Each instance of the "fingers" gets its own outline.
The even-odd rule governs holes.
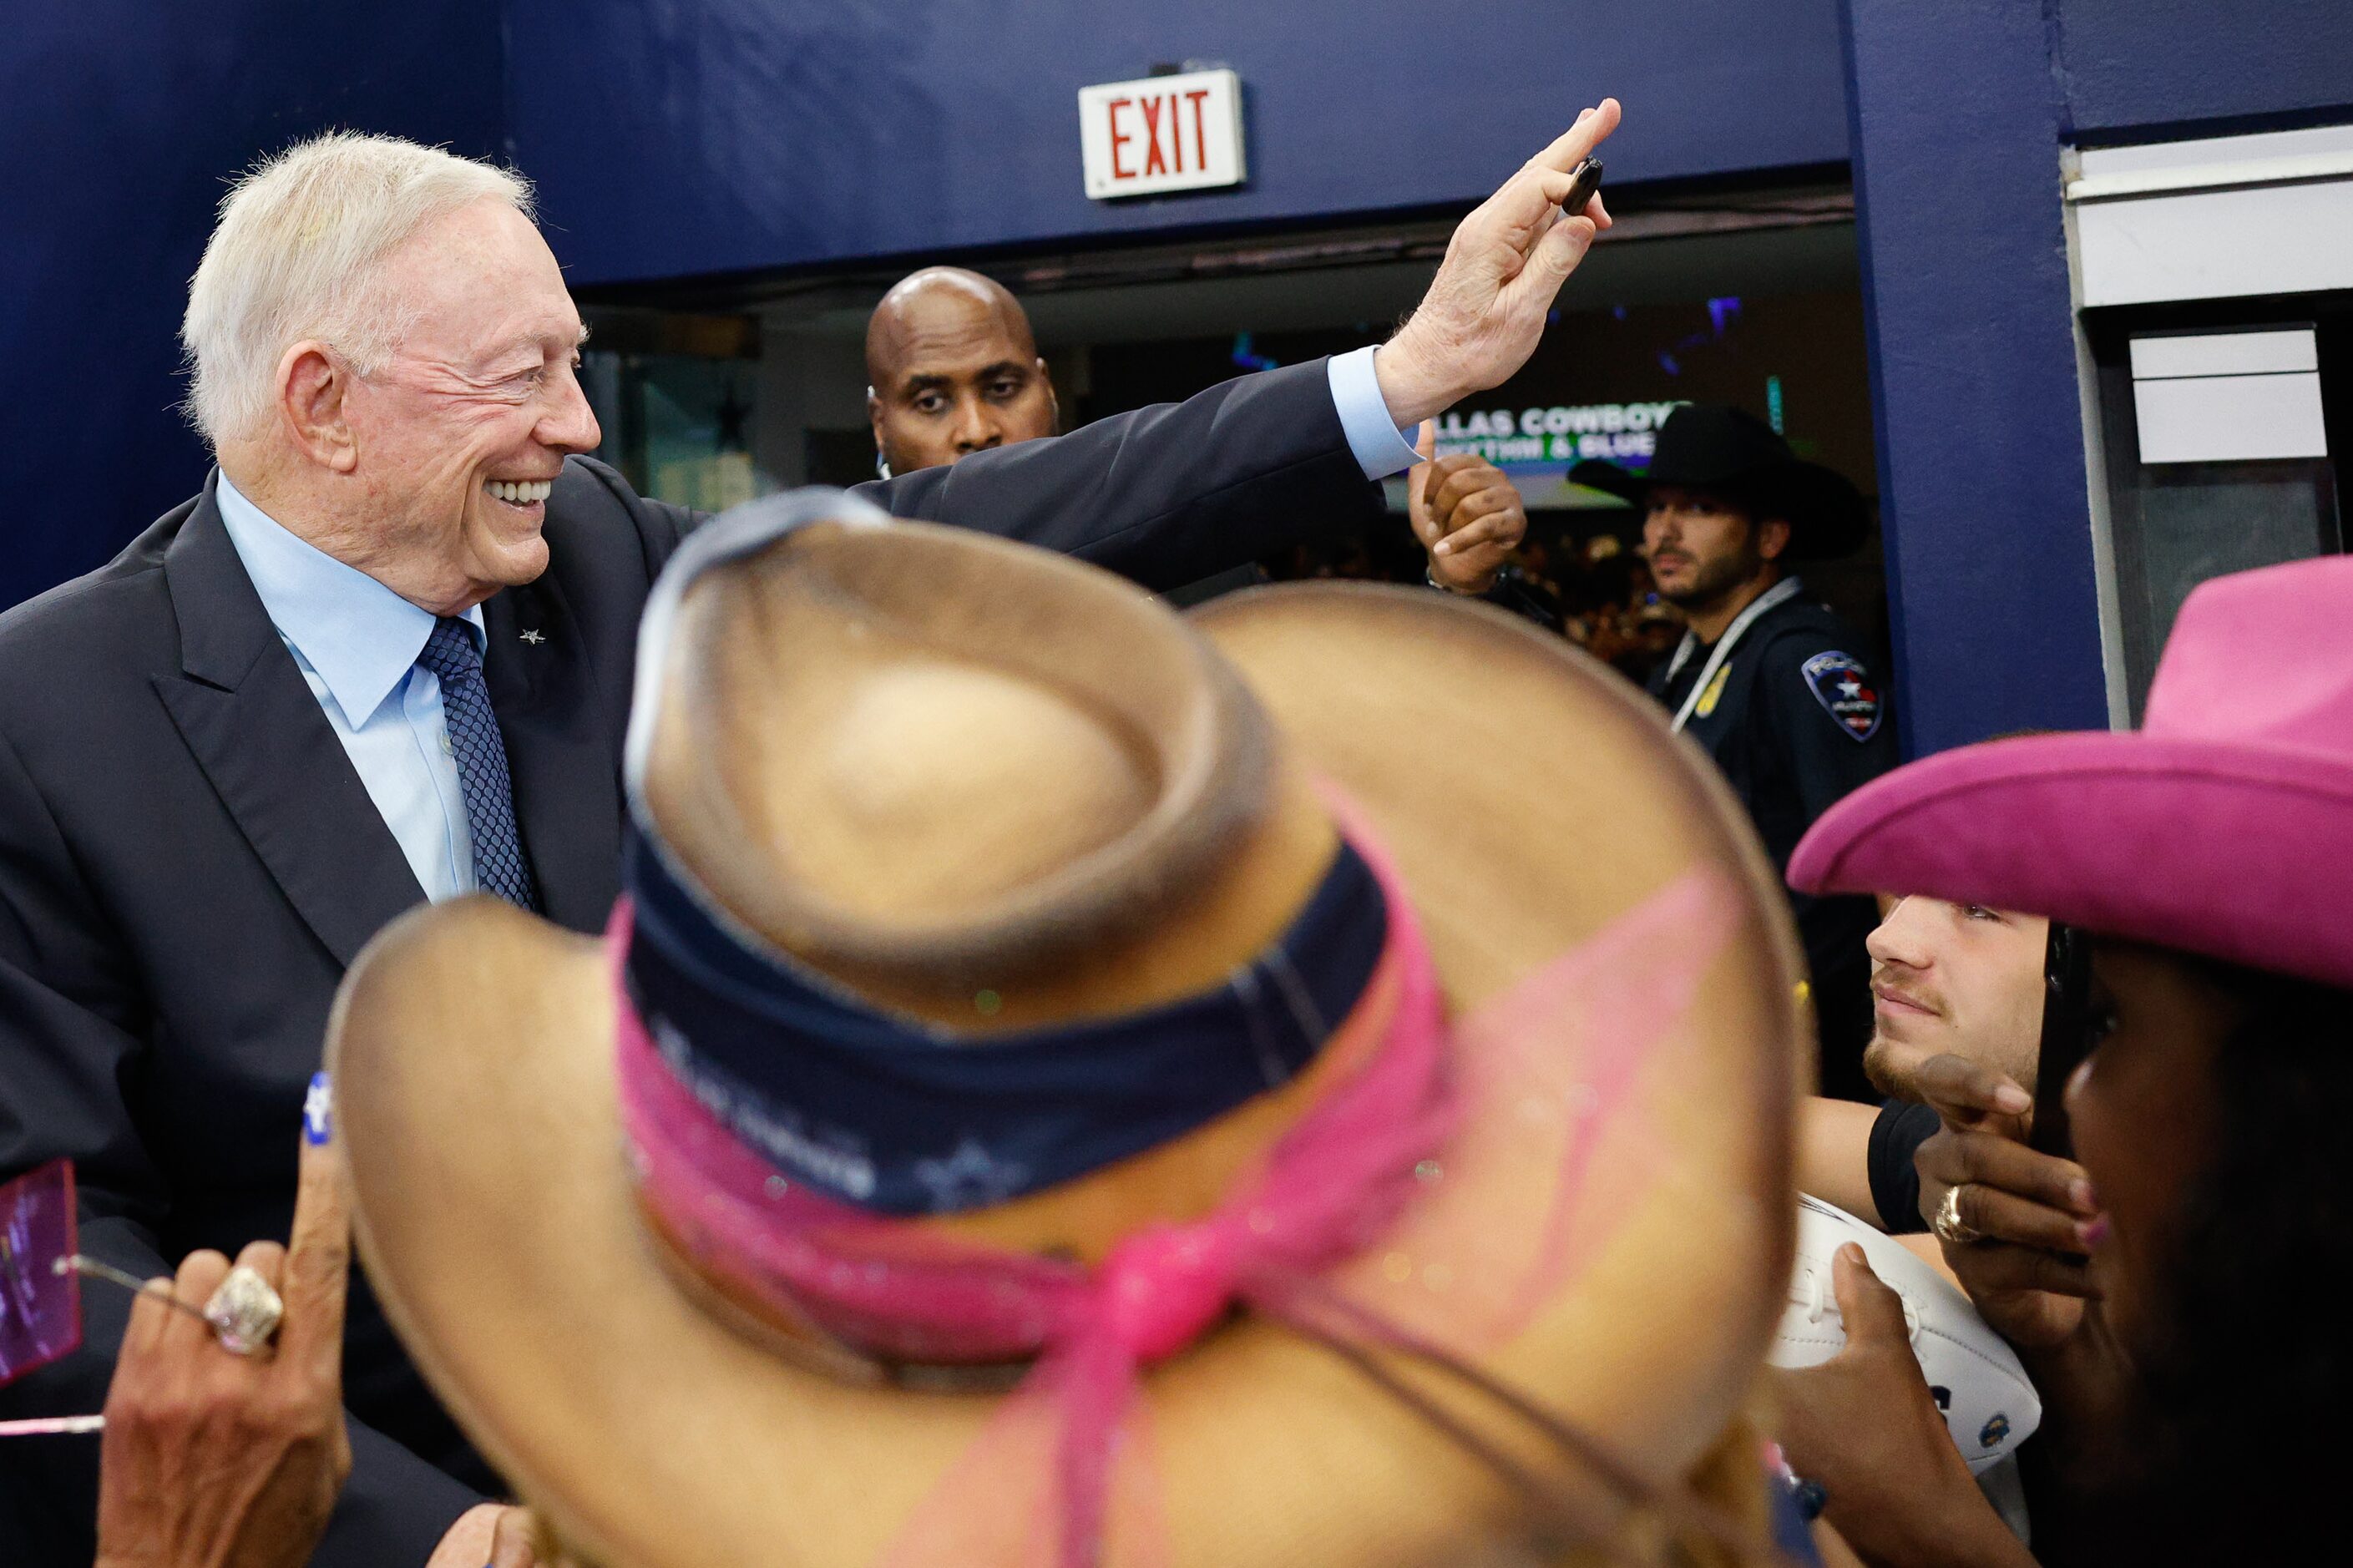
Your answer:
[[[285,1324],[280,1338],[281,1354],[301,1360],[311,1375],[324,1377],[340,1365],[349,1263],[350,1221],[340,1148],[332,1140],[332,1087],[323,1072],[314,1078],[306,1109],[295,1212],[284,1270]]]
[[[1534,177],[1547,202],[1561,208],[1558,215],[1546,214],[1547,224],[1571,217],[1583,217],[1598,232],[1612,226],[1612,221],[1600,193],[1597,192],[1588,199],[1582,208],[1571,213],[1566,204],[1575,186],[1574,175],[1561,175],[1544,171]]]
[[[286,1248],[275,1241],[257,1240],[247,1245],[236,1258],[234,1266],[251,1269],[274,1289],[283,1292]]]
[[[1464,473],[1492,468],[1475,455],[1458,453],[1417,465],[1409,477],[1409,521],[1418,538],[1436,556],[1451,553],[1442,542],[1452,526],[1450,516],[1461,492],[1459,487],[1450,489],[1450,482]]]
[[[1515,493],[1507,489],[1474,492],[1443,516],[1442,535],[1432,552],[1440,556],[1464,554],[1489,544],[1503,552],[1515,547],[1525,534],[1526,517]]]
[[[501,1510],[493,1535],[488,1568],[532,1568],[536,1561],[533,1516],[526,1508],[509,1507]]]
[[[1469,515],[1475,516],[1494,505],[1516,502],[1517,490],[1499,468],[1476,454],[1460,453],[1438,459],[1432,468],[1433,476],[1428,500],[1432,515],[1451,531],[1469,518],[1453,515],[1467,502],[1482,495],[1490,499]]]
[[[1952,1053],[1942,1053],[1920,1062],[1913,1079],[1922,1099],[1950,1124],[1972,1128],[1994,1117],[2018,1119],[2032,1110],[2032,1099],[2009,1077],[1969,1058]]]
[[[1512,236],[1512,247],[1525,254],[1533,243],[1541,258],[1544,241],[1557,242],[1555,232],[1562,226],[1554,209],[1571,193],[1571,171],[1618,126],[1620,112],[1616,100],[1605,99],[1599,108],[1582,110],[1574,125],[1531,159],[1465,222],[1463,232],[1504,233]],[[1605,209],[1600,218],[1582,215],[1571,227],[1578,227],[1571,247],[1579,256],[1599,224],[1607,221]]]
[[[172,1317],[184,1316],[166,1303],[174,1294],[175,1279],[169,1276],[152,1278],[135,1296],[118,1359],[118,1377],[123,1362],[148,1359],[156,1353],[163,1342],[164,1331]]]
[[[1939,1205],[1949,1188],[1958,1221],[1983,1239],[1964,1247],[1947,1247],[1948,1261],[1991,1245],[2005,1244],[2069,1259],[2087,1253],[2081,1223],[2097,1214],[2096,1196],[2084,1170],[2072,1162],[2041,1153],[1994,1132],[1960,1131],[1947,1127],[1923,1143],[1915,1157],[1926,1209],[1933,1188]]]
[[[1957,1187],[1955,1209],[1962,1224],[1983,1237],[2057,1253],[2084,1254],[2088,1250],[2078,1238],[2076,1220],[2066,1212],[1978,1183],[1969,1183]]]
[[[1956,1173],[1947,1183],[1997,1190],[2069,1214],[2071,1219],[2088,1218],[2097,1213],[2096,1195],[2083,1167],[2071,1161],[2042,1153],[1991,1133],[1953,1134],[1947,1167]]]
[[[1562,217],[1546,231],[1535,247],[1525,272],[1508,287],[1534,294],[1547,308],[1563,283],[1583,260],[1599,231],[1599,224],[1582,216]]]
[[[483,1502],[471,1506],[453,1522],[427,1561],[427,1568],[481,1568],[491,1562],[498,1524],[512,1509],[496,1503]]]
[[[1617,129],[1623,110],[1615,98],[1604,98],[1599,106],[1582,110],[1572,127],[1529,162],[1531,170],[1567,174]]]
[[[1972,1295],[2030,1291],[2042,1292],[2081,1299],[2095,1299],[2101,1294],[2092,1281],[2087,1260],[2061,1255],[2048,1249],[1986,1241],[1964,1247],[1946,1244],[1946,1257]]]
[[[189,1253],[180,1266],[171,1292],[177,1300],[201,1311],[229,1271],[229,1260],[220,1252],[206,1248]],[[186,1354],[193,1345],[209,1345],[214,1337],[210,1325],[199,1317],[162,1307],[160,1303],[147,1303],[164,1312],[166,1317],[153,1346],[164,1354]]]
[[[1900,1295],[1877,1279],[1859,1245],[1848,1242],[1834,1254],[1832,1270],[1834,1293],[1845,1329],[1849,1347],[1883,1347],[1893,1344],[1909,1345],[1909,1332]]]
[[[1424,420],[1419,425],[1413,448],[1424,462],[1431,461],[1436,454],[1436,427],[1434,420]]]
[[[1410,529],[1426,549],[1433,547],[1442,536],[1428,505],[1426,494],[1430,485],[1431,464],[1422,463],[1412,468],[1408,474],[1408,517]]]

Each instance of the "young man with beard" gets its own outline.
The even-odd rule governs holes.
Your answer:
[[[1673,715],[1673,725],[1709,751],[1746,807],[1777,868],[1784,868],[1801,834],[1839,797],[1896,765],[1896,743],[1882,684],[1866,666],[1861,637],[1785,571],[1785,561],[1846,554],[1864,539],[1868,524],[1863,500],[1851,482],[1829,468],[1799,459],[1778,434],[1741,409],[1686,404],[1664,422],[1648,473],[1639,476],[1599,459],[1577,463],[1570,479],[1620,495],[1645,510],[1643,550],[1661,595],[1682,609],[1688,630],[1672,657],[1651,678],[1650,689]],[[1870,1098],[1861,1054],[1873,1028],[1870,965],[1863,941],[1877,919],[1872,900],[1855,897],[1817,898],[1792,893],[1792,906],[1808,956],[1821,1043],[1821,1092],[1850,1100]]]
[[[1926,1231],[1915,1153],[1941,1124],[1936,1110],[1924,1102],[1919,1080],[1923,1065],[1937,1056],[1955,1055],[2010,1080],[2028,1097],[2035,1092],[2043,1012],[2047,919],[2017,911],[1917,895],[1898,898],[1868,940],[1874,1027],[1862,1064],[1874,1088],[1892,1098],[1879,1110],[1838,1100],[1811,1098],[1801,1108],[1798,1161],[1799,1187],[1896,1234]]]

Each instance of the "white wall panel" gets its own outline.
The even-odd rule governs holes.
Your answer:
[[[2353,287],[2353,179],[2303,184],[2256,185],[2079,203],[2075,227],[2084,307],[2301,292]]]

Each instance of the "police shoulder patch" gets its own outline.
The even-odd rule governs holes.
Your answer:
[[[1813,656],[1802,665],[1802,674],[1809,689],[1831,717],[1859,743],[1870,740],[1880,726],[1884,706],[1862,663],[1842,651],[1829,651]]]

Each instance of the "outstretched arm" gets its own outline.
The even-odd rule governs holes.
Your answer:
[[[1385,454],[1364,452],[1335,401],[1335,366],[1319,361],[1231,380],[1187,400],[1101,420],[1067,436],[978,452],[954,464],[860,487],[861,493],[895,514],[985,530],[1077,554],[1155,587],[1171,587],[1266,555],[1338,523],[1369,524],[1380,516],[1379,497],[1366,481],[1405,469],[1415,458],[1400,437]],[[1557,290],[1609,219],[1598,195],[1577,215],[1561,213],[1575,166],[1618,125],[1619,106],[1609,99],[1524,166],[1459,225],[1428,294],[1404,327],[1370,358],[1375,388],[1390,431],[1406,431],[1467,395],[1499,384],[1525,363],[1540,337]]]

